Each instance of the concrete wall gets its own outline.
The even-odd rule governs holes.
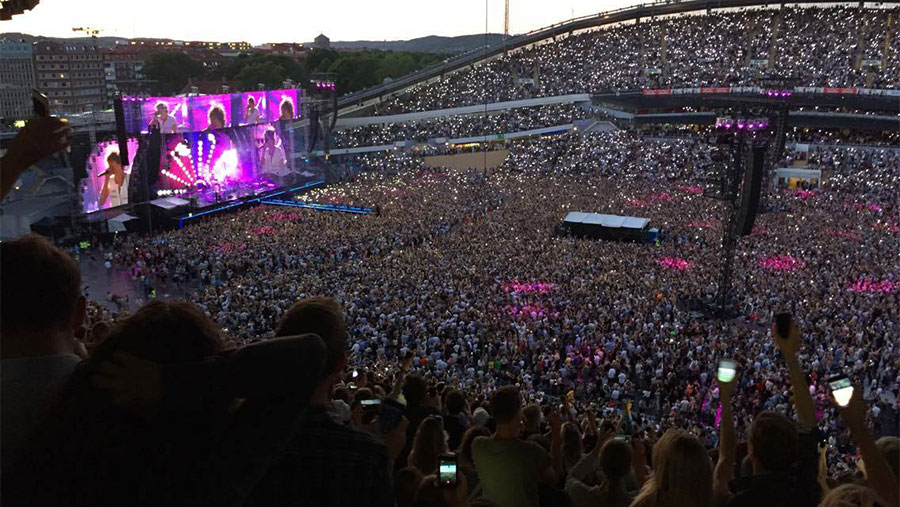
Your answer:
[[[426,167],[447,167],[455,169],[463,169],[476,168],[481,169],[497,167],[507,158],[509,150],[496,150],[485,153],[481,152],[425,157],[424,162]]]

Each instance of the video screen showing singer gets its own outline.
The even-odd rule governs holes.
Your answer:
[[[177,124],[175,118],[169,115],[168,106],[165,102],[159,102],[156,106],[156,112],[154,118],[150,124],[150,128],[156,128],[163,134],[173,134],[177,132]]]
[[[103,209],[128,204],[128,188],[130,177],[125,171],[119,153],[113,152],[107,156],[107,170],[97,176],[104,177],[103,187],[98,199],[98,208]]]

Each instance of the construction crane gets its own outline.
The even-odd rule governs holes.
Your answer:
[[[504,29],[504,40],[509,39],[509,23],[510,25],[509,11],[510,7],[509,2],[511,0],[505,0],[505,6]]]
[[[102,29],[91,27],[86,26],[84,27],[73,27],[72,30],[74,32],[82,32],[91,37],[93,42],[96,49],[97,44],[97,37],[102,31]]]

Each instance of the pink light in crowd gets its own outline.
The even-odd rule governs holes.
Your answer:
[[[229,242],[219,243],[214,245],[214,249],[221,253],[236,253],[244,251],[247,247],[247,245],[243,243]]]
[[[265,236],[270,235],[276,232],[276,228],[271,226],[260,226],[250,230],[251,233],[258,236]]]
[[[896,282],[892,280],[879,280],[881,281],[860,278],[851,285],[847,290],[851,292],[882,293],[887,293],[897,291],[900,287],[900,282]]]
[[[698,186],[688,185],[683,186],[679,187],[679,189],[685,192],[692,194],[702,194],[703,192],[703,188]]]
[[[805,190],[798,190],[794,192],[794,196],[799,198],[805,200],[816,197],[818,194],[817,192]]]
[[[671,201],[672,199],[672,195],[666,192],[661,193],[648,195],[649,199],[653,200],[666,201]]]
[[[534,305],[510,305],[508,308],[510,315],[514,318],[529,318],[535,320],[547,317],[558,317],[558,312],[554,311],[542,304],[536,304]]]
[[[627,203],[633,206],[640,207],[646,207],[650,205],[651,204],[647,201],[638,199],[629,199],[628,198]]]
[[[505,292],[520,293],[534,293],[543,294],[551,292],[556,286],[555,284],[543,282],[521,282],[515,281],[513,282],[508,282],[503,284],[503,289]]]
[[[854,203],[853,208],[857,210],[862,210],[864,209],[870,211],[878,212],[883,210],[882,206],[874,203],[865,204],[861,203]]]
[[[697,228],[712,228],[718,226],[720,222],[711,220],[705,221],[696,221],[688,223],[688,227]]]
[[[657,262],[660,266],[678,271],[682,271],[693,267],[694,263],[681,258],[675,257],[666,257],[658,260]]]
[[[275,221],[290,221],[299,218],[299,214],[290,212],[277,212],[273,213],[267,214],[268,219]]]
[[[769,269],[785,271],[793,271],[805,267],[805,262],[801,259],[785,255],[783,256],[773,256],[760,258],[759,263],[764,267]]]
[[[768,234],[772,231],[770,229],[764,226],[760,225],[755,225],[751,231],[751,235],[763,235]]]

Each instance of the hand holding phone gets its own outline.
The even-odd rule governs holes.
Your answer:
[[[828,379],[828,383],[836,403],[840,407],[847,407],[853,394],[854,389],[850,380],[846,375],[838,375]]]
[[[730,359],[723,359],[719,361],[717,373],[717,380],[721,383],[731,383],[734,379],[736,375],[736,365],[734,361]]]
[[[792,359],[796,354],[799,348],[801,340],[796,326],[790,313],[780,313],[774,316],[774,327],[775,341],[777,346],[786,360]]]
[[[456,488],[458,481],[458,477],[457,456],[454,454],[444,454],[440,456],[439,465],[439,473],[438,480],[440,488],[452,489]]]
[[[774,316],[774,321],[776,334],[783,339],[787,339],[790,334],[790,330],[792,323],[792,314],[784,312],[786,313],[779,313]]]

